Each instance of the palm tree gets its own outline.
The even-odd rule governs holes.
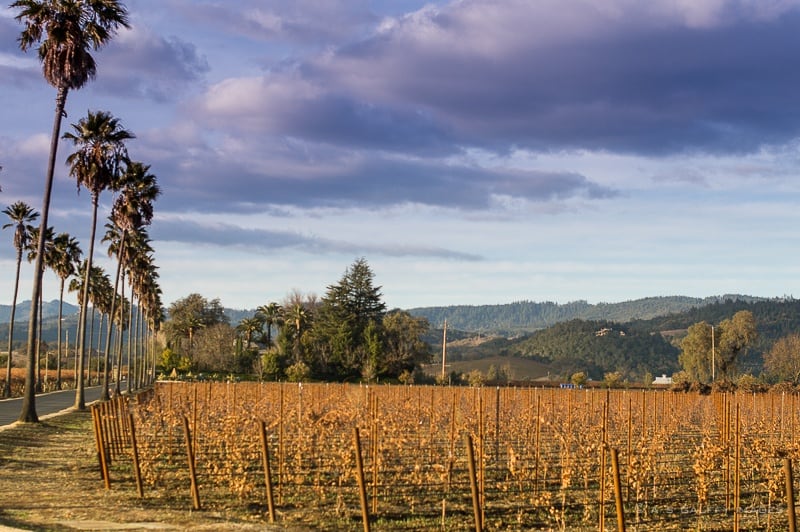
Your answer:
[[[142,364],[140,385],[151,382],[155,377],[156,358],[155,347],[149,340],[155,341],[155,333],[159,330],[165,314],[161,300],[161,291],[157,281],[159,276],[156,267],[151,259],[136,275],[136,289],[139,300],[139,306],[143,317],[141,322],[147,322],[148,326],[147,334],[148,338],[144,364]]]
[[[99,377],[102,363],[100,352],[102,345],[102,341],[103,321],[112,319],[111,308],[111,301],[113,290],[109,277],[102,268],[93,266],[89,281],[89,301],[94,309],[88,335],[89,340],[87,360],[90,362],[92,353],[96,353],[96,369],[95,376],[97,385],[100,383]],[[98,331],[96,348],[93,342],[95,326],[95,315],[99,315],[100,321],[96,331]],[[91,377],[91,363],[87,374]]]
[[[111,312],[113,315],[115,303],[115,297],[119,282],[121,273],[131,259],[129,251],[130,246],[126,246],[126,237],[133,232],[151,223],[153,216],[153,203],[160,193],[155,176],[149,173],[150,167],[139,162],[129,162],[126,171],[120,179],[121,190],[113,205],[110,217],[111,223],[107,225],[108,231],[103,240],[113,242],[109,249],[109,255],[117,254],[117,273],[111,305]],[[110,356],[111,321],[109,325],[105,354],[104,388],[102,394],[102,400],[108,400],[108,364]],[[116,390],[119,393],[119,379],[117,379]],[[118,373],[122,365],[118,363]]]
[[[84,294],[88,294],[90,284],[88,274],[91,270],[94,248],[100,194],[104,189],[115,188],[127,159],[126,141],[135,137],[132,133],[122,128],[119,120],[109,113],[101,111],[95,112],[90,111],[87,117],[72,125],[74,132],[64,133],[64,138],[71,140],[78,149],[67,158],[67,162],[70,166],[70,174],[77,179],[79,189],[83,185],[90,191],[92,204],[92,224],[89,244],[87,276],[83,286]],[[79,326],[80,335],[79,348],[79,366],[82,374],[86,345],[84,330],[86,314],[82,311],[81,316],[83,324]],[[84,386],[82,378],[79,376],[76,392],[75,409],[85,410]],[[83,304],[87,305],[88,297],[83,297]]]
[[[11,222],[3,225],[2,230],[11,227],[15,228],[13,244],[17,254],[15,281],[9,328],[8,353],[5,382],[3,396],[7,398],[11,396],[11,379],[12,357],[14,324],[21,263],[23,250],[27,248],[31,233],[34,228],[31,224],[40,215],[28,205],[19,200],[2,211],[8,216]]]
[[[126,266],[122,274],[122,295],[124,300],[124,279],[127,274],[131,293],[131,301],[129,305],[127,322],[130,328],[133,324],[134,299],[136,298],[139,270],[151,260],[150,253],[152,252],[146,232],[141,228],[131,234],[128,243],[125,247],[126,251],[121,260]],[[122,369],[122,346],[120,342],[120,347],[117,353],[117,371],[115,385],[115,393],[120,393],[120,388]],[[129,329],[127,354],[128,374],[127,385],[130,392],[131,378],[131,348],[133,340],[133,331]]]
[[[141,350],[143,335],[143,326],[144,312],[143,307],[147,304],[145,300],[151,284],[158,275],[154,263],[149,237],[144,227],[131,233],[128,246],[131,258],[126,262],[127,273],[131,290],[131,299],[139,302],[136,306],[137,312],[136,329],[129,337],[129,346],[133,346],[136,352],[132,355],[129,349],[128,360],[129,369],[133,363],[132,374],[137,378],[128,380],[128,390],[131,386],[138,387],[139,377],[143,364],[143,356],[139,356]]]
[[[76,239],[67,233],[61,233],[54,238],[53,250],[55,258],[53,267],[60,280],[59,295],[58,333],[57,350],[58,355],[57,362],[56,389],[60,391],[62,384],[61,380],[62,360],[62,343],[63,299],[66,280],[71,276],[75,274],[82,252]]]
[[[96,75],[96,65],[90,51],[99,49],[108,42],[120,26],[128,27],[126,8],[116,0],[16,0],[9,6],[20,10],[15,19],[25,24],[19,39],[20,48],[25,51],[38,45],[38,53],[43,69],[43,74],[48,83],[57,89],[56,105],[44,191],[40,227],[43,232],[48,226],[48,218],[59,136],[68,90],[78,90]],[[31,301],[28,336],[28,357],[25,392],[19,420],[23,422],[38,422],[35,404],[34,375],[38,306],[43,271],[44,249],[42,240],[37,256]]]
[[[42,292],[40,290],[38,304],[39,310],[37,321],[37,326],[38,334],[36,343],[35,370],[36,377],[35,384],[35,388],[37,392],[41,392],[43,388],[41,369],[41,353],[42,335],[41,324],[43,320],[42,312],[43,298]],[[42,268],[53,267],[54,228],[48,227],[45,233],[43,248],[44,250],[44,258],[41,262]],[[37,259],[39,248],[39,236],[40,228],[33,228],[30,235],[27,258],[29,262],[40,263]]]
[[[301,362],[301,347],[302,331],[308,323],[310,319],[310,312],[302,302],[296,301],[289,309],[286,321],[291,323],[295,326],[294,337],[294,362]]]
[[[262,319],[256,315],[255,317],[242,319],[236,328],[238,332],[242,333],[245,337],[246,343],[246,350],[251,348],[253,334],[261,330],[263,325]]]
[[[265,342],[268,349],[272,346],[272,325],[278,325],[279,327],[283,320],[283,309],[277,302],[270,302],[269,304],[258,307],[256,311],[258,315],[262,318],[266,330],[265,332],[266,340]]]

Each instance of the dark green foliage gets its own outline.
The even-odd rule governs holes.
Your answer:
[[[406,372],[413,373],[419,364],[429,362],[431,358],[429,345],[421,338],[428,329],[428,324],[426,320],[414,317],[408,313],[400,310],[393,310],[384,317],[383,328],[384,355],[378,368],[381,375],[396,377]]]
[[[346,271],[338,283],[329,286],[316,315],[313,330],[314,343],[323,355],[318,362],[316,370],[323,375],[345,377],[359,377],[363,373],[369,380],[377,375],[378,358],[382,357],[379,334],[385,312],[385,307],[379,287],[373,285],[374,274],[364,258],[355,261]]]
[[[647,372],[654,374],[670,374],[677,370],[678,350],[667,342],[659,333],[634,330],[626,326],[608,321],[594,321],[572,320],[535,333],[509,346],[508,350],[518,355],[551,362],[555,373],[568,376],[583,370],[593,379],[600,380],[605,373],[617,371],[628,377],[639,378]]]

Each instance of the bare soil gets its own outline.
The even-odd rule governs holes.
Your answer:
[[[131,483],[121,483],[106,490],[102,481],[96,453],[90,412],[72,412],[47,419],[37,424],[17,424],[0,432],[0,531],[9,529],[62,531],[79,530],[286,530],[281,526],[269,527],[260,508],[215,508],[198,512],[191,510],[189,494],[151,493],[140,499]]]

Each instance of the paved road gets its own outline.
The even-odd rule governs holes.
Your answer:
[[[75,390],[62,390],[64,391],[53,392],[37,395],[35,403],[37,414],[40,419],[45,415],[56,413],[74,406],[75,398]],[[0,400],[0,429],[17,421],[21,412],[22,404],[22,398],[15,398]],[[87,405],[92,402],[99,399],[101,394],[102,386],[85,387],[85,401]]]

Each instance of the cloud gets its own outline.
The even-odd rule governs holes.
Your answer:
[[[177,100],[188,89],[202,79],[203,75],[209,71],[208,61],[198,51],[195,45],[176,37],[166,37],[160,36],[142,26],[134,26],[130,29],[122,29],[119,33],[101,53],[97,54],[98,68],[97,90],[120,96],[149,99],[160,102]]]
[[[380,152],[357,152],[287,140],[260,137],[223,140],[215,148],[199,143],[188,149],[164,136],[149,137],[146,133],[138,138],[137,152],[161,151],[162,159],[152,170],[163,178],[164,196],[159,201],[160,208],[183,210],[187,204],[208,212],[251,211],[283,205],[305,208],[323,207],[380,209],[395,205],[419,204],[442,208],[481,211],[496,207],[495,197],[502,195],[530,204],[567,200],[571,198],[602,199],[618,195],[618,191],[594,182],[579,174],[570,172],[526,170],[494,164],[490,167],[437,159],[393,155]]]
[[[291,249],[314,253],[348,253],[352,254],[367,253],[395,257],[422,257],[452,259],[473,261],[480,260],[480,256],[446,249],[404,245],[374,245],[333,240],[286,231],[276,231],[243,227],[224,223],[200,223],[184,217],[160,217],[152,227],[150,233],[153,239],[164,242],[176,242],[197,245],[206,245],[236,248],[246,250],[259,254]]]
[[[295,72],[283,72],[262,77],[228,79],[211,87],[191,111],[201,123],[224,130],[247,134],[274,134],[334,145],[369,149],[430,154],[449,154],[459,151],[449,138],[449,134],[428,115],[409,106],[374,105],[369,102],[356,99],[303,79]]]
[[[333,0],[322,2],[315,0],[297,0],[290,2],[275,0],[242,0],[232,3],[178,0],[171,2],[175,11],[192,21],[239,38],[243,36],[262,41],[278,41],[302,44],[322,44],[339,42],[350,38],[375,22],[378,18],[369,10],[369,3],[363,0]]]
[[[370,109],[374,117],[393,117],[386,122],[400,131],[434,132],[437,143],[500,150],[512,145],[535,150],[587,149],[660,154],[692,150],[723,152],[751,151],[766,143],[780,143],[800,133],[793,89],[800,79],[795,50],[800,29],[800,16],[795,3],[713,2],[696,3],[668,1],[645,4],[620,0],[613,2],[456,2],[441,8],[430,7],[392,21],[367,38],[300,60],[289,70],[268,73],[262,81],[244,81],[283,110],[276,118],[267,114],[274,107],[248,98],[240,104],[254,113],[249,125],[268,131],[291,118],[295,127],[286,132],[333,143],[346,139],[367,147],[370,135],[341,136],[331,125],[331,117],[347,117],[359,124],[357,109]],[[204,108],[219,119],[212,104],[218,96],[231,97],[240,81],[230,80],[207,93]]]

